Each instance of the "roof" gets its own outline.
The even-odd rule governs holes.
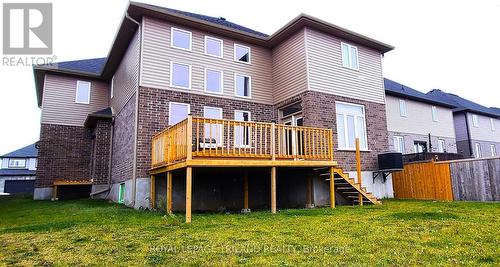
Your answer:
[[[95,112],[88,114],[84,124],[87,127],[92,128],[99,119],[103,119],[105,120],[112,119],[113,115],[112,113],[112,109],[109,107],[96,112]]]
[[[386,94],[389,95],[405,98],[413,100],[449,108],[454,108],[454,106],[446,102],[437,100],[430,97],[424,93],[389,79],[384,78],[384,85]]]
[[[0,169],[0,176],[32,176],[36,175],[36,171],[35,170],[21,169]]]
[[[437,100],[445,102],[455,106],[454,111],[455,112],[467,111],[495,118],[500,117],[500,114],[489,108],[469,100],[461,97],[457,95],[445,92],[439,89],[434,89],[427,93],[427,95]]]
[[[499,115],[500,117],[500,108],[493,107],[489,108],[494,111],[493,112]]]
[[[1,156],[0,157],[3,158],[33,158],[38,156],[38,150],[35,143],[32,144],[19,149],[3,155]]]
[[[243,26],[219,17],[213,17],[174,9],[136,2],[130,2],[128,7],[116,34],[107,58],[99,58],[61,62],[50,66],[44,65],[37,65],[33,67],[38,104],[41,108],[43,92],[43,84],[45,73],[50,72],[82,76],[109,81],[118,67],[138,27],[134,21],[141,21],[142,17],[146,16],[171,22],[187,27],[195,28],[223,36],[227,36],[233,39],[270,48],[279,44],[304,27],[308,27],[321,31],[384,53],[394,49],[394,47],[384,43],[311,16],[302,13],[273,34],[269,35]]]

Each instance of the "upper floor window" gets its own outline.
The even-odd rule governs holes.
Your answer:
[[[495,131],[495,126],[494,119],[492,118],[490,118],[490,125],[491,131]]]
[[[76,95],[75,100],[76,103],[87,104],[91,103],[90,102],[91,87],[91,83],[89,82],[81,81],[77,81]]]
[[[491,146],[490,144],[491,156],[494,157],[497,155],[496,151],[496,147],[493,143]]]
[[[221,58],[223,57],[223,40],[207,36],[205,36],[205,54]]]
[[[431,110],[432,112],[432,119],[434,122],[438,122],[438,115],[437,108],[436,106],[432,106]]]
[[[396,152],[404,154],[405,152],[405,145],[403,136],[394,136],[394,144],[395,150]]]
[[[187,50],[191,50],[191,46],[192,34],[191,32],[171,27],[171,47]]]
[[[190,89],[191,85],[191,66],[186,64],[177,63],[171,62],[170,84],[172,87],[176,87],[186,89]]]
[[[360,149],[366,150],[368,149],[367,142],[365,112],[364,106],[360,105],[344,103],[337,102],[336,105],[337,130],[338,134],[338,145],[340,149],[355,149],[355,139],[359,137],[360,143]]]
[[[26,160],[24,159],[9,159],[8,166],[8,168],[25,168],[26,166]]]
[[[189,104],[173,102],[169,102],[169,125],[173,125],[178,123],[182,121],[187,118],[190,112],[190,106]]]
[[[113,98],[114,94],[114,86],[115,76],[113,76],[111,81],[110,90],[110,97]]]
[[[250,48],[242,45],[236,44],[234,44],[234,60],[240,62],[242,62],[250,64]]]
[[[342,59],[342,63],[343,67],[345,67],[357,70],[359,69],[358,60],[358,51],[357,47],[345,43],[341,43]]]
[[[406,101],[401,99],[399,101],[400,116],[402,117],[406,117],[407,116]]]
[[[472,117],[472,122],[474,127],[479,127],[479,120],[478,115],[473,114]]]
[[[243,75],[235,74],[235,95],[237,96],[250,98],[251,96],[251,78],[248,76]]]
[[[205,69],[205,91],[207,92],[221,94],[223,93],[223,72],[221,71],[209,69]]]

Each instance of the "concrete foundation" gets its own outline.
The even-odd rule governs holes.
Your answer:
[[[108,185],[107,184],[105,185],[92,185],[91,194],[93,199],[106,199],[110,191],[111,190],[106,190],[108,189]],[[94,195],[96,192],[101,192],[101,193]]]
[[[362,187],[366,187],[367,191],[372,193],[376,197],[379,199],[386,198],[393,198],[394,196],[393,188],[392,183],[392,175],[388,176],[384,184],[383,178],[381,174],[373,181],[373,171],[364,171],[361,173],[362,177]],[[358,181],[356,172],[348,172],[349,176],[355,179],[356,183]]]
[[[119,188],[120,184],[125,183],[124,205],[138,209],[142,208],[146,209],[150,207],[150,178],[140,178],[136,180],[136,194],[135,205],[133,202],[133,180],[131,179],[125,181],[121,183],[116,183],[112,184],[107,199],[108,199],[114,202],[118,202]]]
[[[49,200],[52,198],[53,194],[53,188],[51,187],[47,187],[45,188],[35,188],[34,190],[34,194],[33,199],[36,200]]]

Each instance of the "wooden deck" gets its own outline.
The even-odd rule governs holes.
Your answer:
[[[296,126],[289,126],[271,123],[251,122],[190,117],[168,128],[154,136],[152,140],[152,165],[149,174],[156,174],[187,167],[240,167],[245,166],[258,167],[328,167],[337,165],[333,157],[333,135],[331,129]]]

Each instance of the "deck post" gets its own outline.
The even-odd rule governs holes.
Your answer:
[[[154,209],[155,207],[156,202],[155,199],[155,176],[153,175],[151,175],[150,182],[150,205],[151,209]]]
[[[245,170],[244,175],[243,185],[244,193],[244,207],[242,211],[242,213],[248,213],[250,212],[249,205],[249,201],[248,184],[248,172],[249,171]]]
[[[331,208],[335,208],[335,190],[334,181],[335,176],[334,167],[330,167],[329,171],[330,175],[330,206]]]
[[[192,115],[188,115],[187,121],[186,140],[186,150],[187,148],[186,160],[191,160],[192,158],[192,147],[193,147],[192,143],[192,139],[193,133],[192,135],[193,129],[193,119]]]
[[[276,167],[273,166],[271,169],[271,213],[274,214],[276,213]]]
[[[167,213],[172,213],[172,171],[171,173],[170,171],[166,173],[167,177],[167,187],[166,191],[167,195],[166,200],[166,209]]]
[[[191,216],[192,188],[192,167],[187,167],[186,170],[186,202],[185,213],[186,211],[185,217],[186,215],[185,222],[187,223],[191,223]]]
[[[359,184],[360,190],[362,189],[362,185],[361,168],[361,162],[360,147],[360,143],[359,138],[356,138],[356,163],[357,175],[357,179]],[[360,206],[363,206],[363,196],[360,192],[358,195],[358,201]]]
[[[306,208],[314,208],[313,199],[313,179],[311,174],[310,173],[307,177],[307,199]]]
[[[58,191],[57,185],[52,186],[54,187],[53,190],[53,196],[52,200],[54,201],[57,200],[57,189]]]

